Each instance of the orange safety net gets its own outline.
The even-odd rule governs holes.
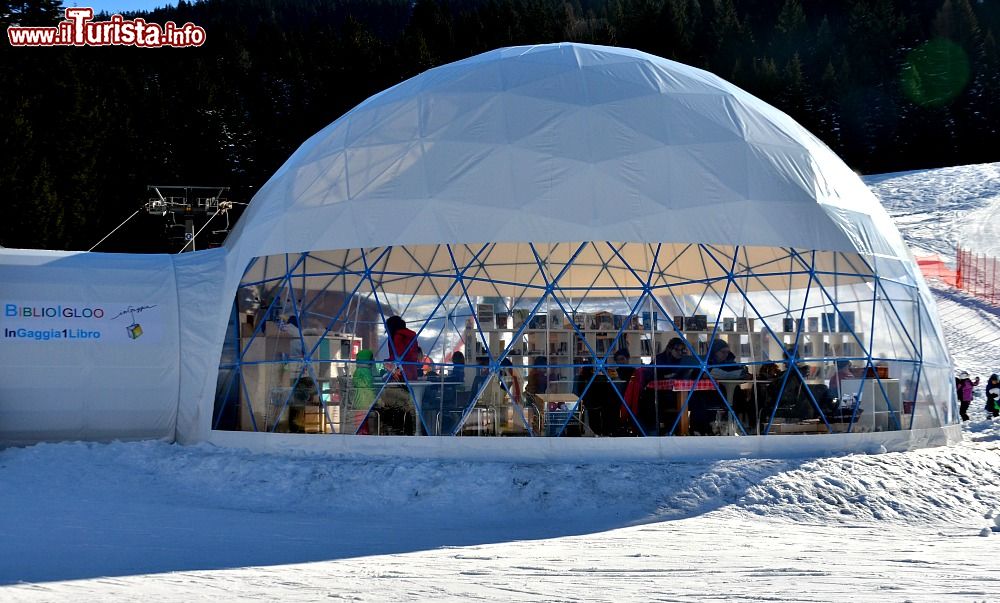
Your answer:
[[[932,279],[941,281],[952,286],[957,286],[957,276],[955,268],[949,267],[939,255],[934,254],[932,255],[916,257],[917,262],[920,269],[926,279]]]

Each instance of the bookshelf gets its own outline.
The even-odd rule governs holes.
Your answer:
[[[577,326],[576,331],[562,313],[539,314],[529,320],[526,313],[496,313],[484,307],[480,317],[480,324],[489,347],[488,355],[475,329],[468,329],[465,335],[466,350],[472,353],[469,362],[490,356],[497,357],[510,343],[526,319],[529,324],[520,334],[520,341],[514,342],[507,356],[515,366],[528,367],[537,356],[545,356],[549,365],[565,365],[586,363],[595,354],[613,363],[613,348],[628,347],[633,365],[639,362],[648,363],[677,333],[673,328],[675,320],[691,328],[681,329],[681,333],[696,354],[704,355],[708,352],[712,330],[704,316],[676,317],[672,320],[659,319],[646,313],[630,317],[613,315],[609,313],[577,314],[572,319]],[[821,317],[813,317],[802,325],[802,334],[791,330],[775,332],[773,337],[751,318],[722,317],[717,337],[724,340],[741,363],[783,361],[783,348],[790,347],[800,337],[800,358],[828,358],[858,356],[860,350],[852,334],[838,331],[809,331],[805,329],[819,327]],[[622,325],[626,325],[616,345],[615,339]],[[572,368],[561,370],[571,376]],[[822,326],[828,326],[825,317]]]

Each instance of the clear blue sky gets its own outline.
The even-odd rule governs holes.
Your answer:
[[[110,13],[127,11],[150,10],[159,7],[176,4],[176,0],[63,0],[63,7],[90,7],[94,9],[95,13],[106,11]]]

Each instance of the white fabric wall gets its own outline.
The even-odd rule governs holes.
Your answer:
[[[229,257],[223,248],[211,250],[174,256],[180,307],[180,382],[176,439],[182,443],[194,443],[208,440],[211,430],[219,363],[225,335],[239,280],[246,266],[231,266]]]
[[[58,440],[161,439],[171,440],[175,437],[179,376],[179,344],[177,294],[172,256],[163,255],[94,254],[27,250],[0,249],[0,446]]]

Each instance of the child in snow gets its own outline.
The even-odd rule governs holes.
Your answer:
[[[960,414],[962,422],[970,420],[967,412],[973,397],[973,388],[978,385],[980,381],[978,376],[973,381],[967,371],[961,371],[958,376],[956,383],[957,392],[960,403]]]
[[[986,404],[985,408],[986,412],[994,417],[1000,417],[1000,377],[995,372],[989,378],[985,387],[986,391]]]

